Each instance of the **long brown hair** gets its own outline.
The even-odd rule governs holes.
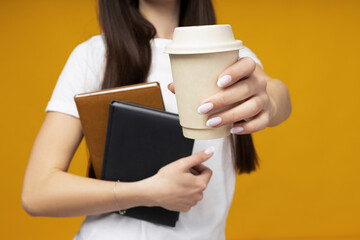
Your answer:
[[[145,82],[148,76],[151,63],[151,51],[150,40],[154,38],[156,34],[156,30],[154,26],[142,16],[139,10],[139,0],[99,0],[99,21],[105,37],[106,51],[106,65],[102,87],[103,89]],[[216,18],[213,6],[211,0],[181,0],[179,22],[179,26],[207,25],[216,24]],[[238,173],[249,173],[257,169],[258,163],[258,158],[253,143],[251,134],[245,134],[241,135],[232,135],[231,140],[231,144],[236,168]]]

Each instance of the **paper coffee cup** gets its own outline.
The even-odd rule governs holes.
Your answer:
[[[220,127],[209,127],[205,124],[209,116],[233,107],[233,105],[222,108],[210,114],[199,114],[197,110],[203,100],[213,95],[222,89],[216,85],[219,76],[226,68],[234,63],[238,60],[239,50],[243,47],[241,41],[235,39],[230,25],[205,25],[203,26],[181,27],[175,28],[172,42],[166,46],[164,52],[169,54],[177,104],[180,122],[185,137],[193,139],[210,139],[226,137],[231,134],[230,130],[233,124],[224,125]]]

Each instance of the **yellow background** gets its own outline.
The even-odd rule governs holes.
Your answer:
[[[358,111],[359,99],[360,11],[360,1],[338,0],[297,1],[293,0],[215,0],[219,23],[231,23],[237,39],[241,40],[257,54],[269,75],[286,83],[290,91],[293,108],[290,118],[281,125],[255,133],[254,137],[257,151],[261,159],[261,169],[253,174],[238,177],[235,196],[228,220],[226,232],[229,239],[360,239],[360,173],[359,132],[360,115]],[[99,33],[95,1],[81,0],[44,1],[2,0],[0,4],[0,44],[1,92],[0,96],[1,122],[1,166],[0,239],[71,239],[79,228],[83,218],[49,218],[28,216],[21,207],[20,196],[23,176],[33,142],[45,116],[45,108],[60,73],[70,53],[76,45]],[[85,176],[86,162],[86,146],[82,143],[71,165],[70,172]]]

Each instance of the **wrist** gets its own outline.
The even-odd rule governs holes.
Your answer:
[[[138,181],[134,182],[122,182],[114,183],[114,193],[115,191],[114,199],[116,199],[116,210],[127,210],[125,209],[141,206],[150,206],[150,198],[151,194],[149,192],[150,187],[148,181],[145,181],[146,179]]]
[[[286,85],[281,81],[277,79],[272,79],[268,81],[267,87],[267,91],[271,104],[270,122],[269,126],[274,126],[278,125],[284,121],[289,117],[292,108],[289,93]]]
[[[148,206],[146,207],[158,206],[157,201],[156,203],[157,196],[156,191],[157,193],[155,181],[154,176],[147,178],[137,182],[139,186],[140,194],[139,202],[141,206]]]
[[[276,98],[276,92],[274,92],[274,89],[277,89],[277,81],[271,78],[268,78],[267,80],[267,84],[266,91],[268,95],[270,104],[269,111],[270,116],[269,123],[268,127],[276,126],[278,124],[276,118],[277,120],[277,114],[278,108]]]
[[[270,107],[270,120],[269,127],[274,126],[276,125],[275,121],[277,112],[277,106],[275,101],[272,96],[269,95]]]

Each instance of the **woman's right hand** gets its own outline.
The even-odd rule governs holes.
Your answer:
[[[210,158],[214,152],[214,147],[209,148],[192,155],[177,160],[161,168],[158,173],[148,179],[150,183],[151,188],[150,192],[152,201],[150,205],[155,206],[160,206],[170,210],[177,211],[186,212],[190,210],[190,208],[197,204],[203,197],[203,192],[206,188],[213,172],[202,163]]]
[[[196,154],[178,160],[160,169],[158,173],[149,178],[134,182],[121,182],[115,185],[115,181],[108,181],[80,176],[66,172],[83,136],[81,124],[79,119],[64,113],[48,112],[36,138],[32,149],[24,178],[21,200],[25,211],[32,216],[71,217],[92,215],[111,212],[121,209],[127,209],[139,206],[162,206],[172,210],[187,211],[201,199],[202,193],[210,179],[211,171],[201,163],[210,158],[213,154],[208,155],[202,151]],[[115,199],[113,193],[118,193]]]

